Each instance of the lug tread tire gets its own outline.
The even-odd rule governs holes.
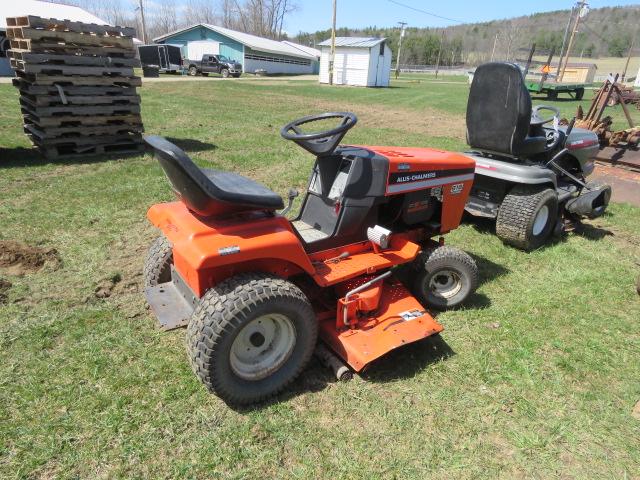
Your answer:
[[[306,296],[297,286],[283,279],[262,273],[243,273],[230,278],[217,285],[203,296],[192,316],[187,329],[186,340],[188,357],[194,373],[210,392],[214,393],[231,405],[243,405],[260,402],[277,394],[288,386],[305,368],[313,353],[317,340],[317,323],[314,312]],[[259,382],[266,382],[286,367],[298,348],[302,349],[298,362],[284,379],[266,389],[254,391],[243,391],[216,368],[216,354],[224,356],[223,342],[242,328],[244,322],[255,308],[276,299],[283,300],[290,304],[300,312],[300,320],[305,324],[301,327],[307,332],[301,332],[296,328],[297,337],[295,346],[290,358],[279,370]],[[229,368],[228,375],[234,375]],[[224,361],[228,362],[228,354]]]
[[[173,262],[173,252],[171,243],[164,236],[160,236],[153,242],[148,251],[143,270],[143,279],[145,287],[152,287],[171,280],[170,266]]]
[[[516,185],[505,197],[498,211],[496,222],[496,234],[504,242],[517,248],[527,251],[534,250],[544,243],[553,231],[558,213],[557,195],[554,190],[547,188],[542,189],[528,186]],[[548,223],[543,232],[537,236],[533,236],[532,230],[537,211],[548,202],[551,202]]]
[[[421,254],[416,263],[419,273],[415,281],[414,290],[420,301],[424,304],[440,310],[457,307],[465,301],[468,297],[476,291],[479,281],[479,276],[477,264],[470,255],[460,249],[448,246],[442,246],[434,248],[428,249]],[[445,301],[445,303],[435,303],[429,300],[422,287],[429,276],[438,269],[444,267],[455,267],[461,275],[465,277],[468,286],[465,290],[463,295],[457,298],[453,302]]]

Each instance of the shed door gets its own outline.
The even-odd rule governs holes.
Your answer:
[[[168,58],[167,51],[166,47],[160,45],[159,50],[159,54],[160,68],[168,68]]]
[[[378,50],[374,49],[373,50],[372,54],[378,53],[377,58],[377,62],[376,79],[375,86],[379,86],[384,84],[384,79],[383,79],[385,59],[384,57],[385,49],[385,42],[381,42]]]

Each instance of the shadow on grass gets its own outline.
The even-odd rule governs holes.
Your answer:
[[[608,236],[614,236],[614,233],[611,231],[597,226],[586,223],[578,222],[575,226],[573,232],[578,235],[588,240],[594,241],[598,241]]]
[[[141,155],[145,152],[125,152],[101,154],[96,155],[94,154],[78,154],[70,156],[66,156],[56,159],[47,159],[40,151],[35,148],[15,147],[17,148],[0,148],[0,169],[5,168],[18,168],[39,166],[51,164],[67,165],[96,163]]]
[[[167,141],[173,143],[186,152],[198,152],[217,149],[217,145],[213,144],[194,139],[183,138],[169,137],[165,137]]]
[[[440,335],[435,335],[392,351],[370,365],[361,376],[367,381],[383,383],[412,377],[416,374],[430,365],[446,359],[456,354],[453,350]]]

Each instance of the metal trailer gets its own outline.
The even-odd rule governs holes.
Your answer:
[[[160,72],[167,73],[177,73],[182,71],[182,58],[180,46],[165,44],[155,44],[151,45],[142,45],[138,47],[139,55],[143,68],[147,66],[157,66]]]
[[[553,100],[557,99],[560,93],[567,94],[572,98],[579,100],[583,98],[585,90],[586,84],[562,84],[538,82],[528,82],[526,85],[528,91],[533,94],[545,94],[548,99]]]

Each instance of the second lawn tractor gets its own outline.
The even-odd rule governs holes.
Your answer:
[[[610,200],[611,187],[601,182],[588,182],[584,179],[594,170],[594,158],[599,148],[599,138],[591,131],[573,127],[573,122],[566,126],[559,126],[560,112],[554,106],[538,106],[532,109],[531,97],[526,87],[522,73],[517,65],[506,63],[489,63],[479,66],[473,77],[467,108],[467,140],[472,149],[468,154],[476,163],[476,175],[466,211],[475,216],[486,217],[496,220],[496,233],[504,242],[525,250],[532,250],[544,244],[554,232],[560,234],[566,221],[571,224],[584,217],[593,218],[603,214]],[[552,113],[543,119],[543,111]]]
[[[316,156],[299,214],[291,221],[286,217],[298,193],[291,189],[286,209],[281,197],[262,185],[234,173],[198,168],[181,149],[160,137],[146,137],[178,197],[178,201],[151,206],[147,216],[164,234],[152,245],[144,270],[146,299],[164,329],[187,325],[187,350],[193,370],[203,384],[229,404],[255,403],[280,392],[302,372],[314,351],[342,378],[363,370],[389,351],[441,332],[443,328],[426,309],[443,309],[461,305],[478,286],[477,266],[468,254],[444,244],[442,235],[458,227],[474,178],[474,160],[461,154],[423,148],[337,146],[357,120],[352,113],[328,113],[299,119],[285,126],[280,133]],[[337,127],[325,131],[305,133],[316,121],[337,121]]]

